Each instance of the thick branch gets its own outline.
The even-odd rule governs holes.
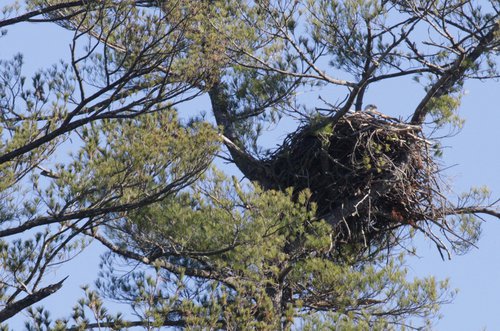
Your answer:
[[[62,286],[67,277],[66,277],[57,283],[50,285],[35,292],[30,294],[24,298],[16,302],[10,304],[5,307],[0,313],[0,322],[3,322],[15,315],[24,309],[40,301],[59,290]]]
[[[55,11],[69,8],[81,6],[89,1],[74,1],[72,2],[66,2],[53,5],[40,9],[29,12],[22,15],[1,21],[0,22],[0,28],[10,25],[15,24],[26,21],[34,17],[41,15],[48,14]]]
[[[12,18],[0,21],[0,28],[3,27],[23,22],[53,22],[66,19],[67,18],[58,18],[38,19],[36,20],[32,18],[39,16],[45,15],[61,10],[66,9],[88,5],[91,3],[98,1],[93,0],[89,0],[85,1],[79,0],[81,1],[76,1],[64,2],[52,5],[47,6],[43,8],[37,9]],[[154,1],[148,0],[139,0],[134,3],[138,6],[147,7],[157,7],[158,5]]]
[[[216,83],[211,88],[208,93],[210,97],[213,111],[217,124],[223,127],[224,142],[230,153],[236,165],[249,180],[257,181],[264,186],[269,182],[268,177],[268,173],[262,161],[255,158],[249,153],[244,150],[243,144],[235,132],[230,112],[230,106],[231,108],[229,97],[224,89],[223,83]]]
[[[500,212],[489,208],[478,206],[474,206],[470,207],[456,208],[450,211],[450,215],[467,214],[485,214],[493,216],[499,219],[500,219]]]

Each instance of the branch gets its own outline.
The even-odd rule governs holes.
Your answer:
[[[67,331],[71,331],[92,330],[96,328],[100,329],[103,328],[109,328],[112,330],[118,330],[117,328],[144,327],[150,327],[153,325],[158,328],[157,321],[141,320],[139,321],[130,321],[124,322],[120,321],[116,322],[101,322],[85,324],[82,326],[75,326],[64,329]],[[186,327],[186,322],[183,320],[171,320],[165,319],[160,326],[171,327]]]
[[[190,185],[198,179],[200,170],[195,170],[192,172],[188,173],[165,186],[160,190],[139,200],[113,206],[92,208],[88,209],[78,210],[74,212],[65,214],[61,213],[49,216],[44,216],[29,220],[22,224],[16,227],[0,230],[0,238],[19,233],[40,226],[72,220],[96,217],[109,214],[133,210],[158,201],[165,198],[169,195],[179,191]]]
[[[54,22],[62,20],[66,20],[78,13],[75,13],[65,17],[52,18],[44,19],[31,19],[37,16],[49,14],[59,10],[88,5],[92,3],[97,3],[97,0],[87,0],[85,1],[81,0],[77,1],[65,2],[52,5],[39,9],[28,12],[19,16],[14,17],[6,20],[0,21],[0,28],[3,27],[23,22]],[[134,4],[140,7],[155,7],[159,6],[154,2],[156,1],[149,0],[137,0]]]
[[[491,43],[495,40],[495,36],[500,29],[500,22],[496,22],[487,34],[482,37],[476,47],[472,49],[469,54],[460,56],[453,64],[438,80],[430,89],[415,110],[411,122],[413,124],[421,125],[430,110],[427,106],[432,99],[441,97],[450,93],[451,89],[464,78],[466,71],[470,68],[471,64],[475,63],[480,56],[487,52]]]
[[[112,252],[125,258],[137,261],[147,265],[151,265],[155,262],[159,262],[160,266],[161,267],[175,274],[184,274],[188,276],[201,278],[208,279],[216,279],[216,273],[210,270],[197,269],[178,266],[164,260],[166,259],[156,260],[162,256],[144,256],[135,252],[122,248],[95,232],[90,233],[86,232],[85,234],[97,240],[106,247],[112,251]]]
[[[64,281],[66,280],[68,276],[63,279],[57,283],[50,285],[35,292],[18,301],[8,305],[0,312],[0,323],[5,321],[11,317],[15,315],[24,309],[40,301],[59,290],[62,286]]]
[[[500,212],[486,207],[478,206],[473,206],[471,207],[465,207],[452,209],[449,213],[449,215],[468,214],[487,214],[495,217],[499,219],[500,219]]]
[[[379,81],[387,79],[395,78],[408,75],[417,74],[428,73],[432,73],[438,71],[434,68],[417,68],[419,69],[402,70],[402,71],[385,74],[374,76],[367,81],[367,84],[370,84]]]
[[[33,17],[50,13],[58,10],[85,5],[89,1],[75,1],[69,2],[61,3],[45,7],[41,9],[35,10],[13,18],[0,21],[0,28],[10,25],[15,24],[26,21]]]
[[[242,148],[243,144],[234,130],[232,117],[229,112],[230,110],[230,104],[229,97],[224,89],[224,86],[220,83],[215,83],[210,89],[208,93],[211,100],[212,107],[215,118],[218,125],[222,126],[223,130],[223,140],[233,159],[233,161],[243,174],[251,181],[258,181],[262,186],[266,187],[269,182],[270,184],[268,171],[262,161],[254,157]]]

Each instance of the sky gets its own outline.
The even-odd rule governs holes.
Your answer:
[[[416,276],[434,275],[439,279],[450,278],[451,287],[460,289],[458,295],[452,304],[443,306],[442,313],[445,317],[436,324],[436,330],[444,331],[449,330],[465,331],[472,330],[500,330],[499,302],[500,294],[500,221],[491,217],[485,217],[482,233],[477,249],[473,249],[465,255],[459,256],[454,255],[451,260],[443,261],[435,248],[430,242],[419,239],[418,250],[419,258],[413,258],[407,262]],[[442,144],[446,147],[442,162],[447,166],[453,166],[444,173],[453,184],[453,188],[456,193],[465,192],[470,188],[486,185],[491,189],[493,199],[500,196],[500,113],[499,98],[500,86],[498,82],[491,81],[486,83],[472,82],[465,85],[468,94],[464,97],[460,113],[466,121],[464,127],[456,136],[445,139]],[[385,106],[394,108],[394,104],[404,105],[412,97],[412,88],[399,85],[392,92],[380,91],[379,110]]]
[[[443,318],[435,324],[435,330],[443,331],[450,330],[460,331],[479,330],[500,330],[500,324],[500,228],[500,221],[487,216],[477,248],[462,256],[453,255],[451,260],[443,261],[432,243],[423,239],[418,239],[418,257],[412,258],[407,262],[413,276],[426,276],[433,275],[438,279],[450,278],[452,288],[458,288],[459,292],[453,303],[442,307]],[[442,141],[446,147],[443,158],[443,163],[451,167],[444,173],[453,183],[453,190],[458,193],[467,191],[469,187],[488,185],[492,192],[492,197],[500,197],[500,84],[495,81],[481,82],[475,81],[466,83],[467,94],[463,99],[460,114],[466,120],[464,128],[458,134]],[[54,25],[46,24],[22,24],[10,28],[7,36],[0,39],[0,59],[8,59],[17,52],[23,52],[26,64],[25,75],[54,63],[60,59],[68,57],[71,34]],[[55,312],[55,316],[68,314],[73,305],[82,292],[78,290],[80,284],[92,283],[96,275],[100,247],[94,246],[54,274],[54,281],[70,275],[62,290],[42,303]],[[408,81],[395,81],[375,86],[368,91],[367,102],[378,105],[379,111],[392,115],[406,115],[416,103],[422,89],[415,83]],[[268,136],[266,144],[273,146],[280,142],[272,140],[284,135],[277,133]],[[0,7],[8,3],[8,0],[0,0]],[[206,105],[198,105],[206,111]],[[19,326],[19,318],[14,323]],[[292,128],[280,128],[285,131]],[[196,102],[191,104],[196,108]]]

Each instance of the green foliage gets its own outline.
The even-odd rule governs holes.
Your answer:
[[[428,105],[430,112],[433,117],[435,122],[438,127],[448,124],[450,124],[455,127],[460,128],[464,125],[464,120],[458,116],[456,112],[460,105],[461,100],[461,96],[446,95],[436,98],[432,98]]]
[[[61,166],[57,179],[54,183],[60,192],[66,193],[65,200],[77,199],[83,192],[93,192],[86,195],[82,203],[95,203],[103,200],[103,197],[112,197],[113,202],[131,203],[143,197],[145,193],[152,196],[162,193],[168,185],[170,190],[185,185],[188,177],[201,172],[210,163],[212,156],[218,148],[218,140],[216,131],[205,123],[195,123],[192,127],[184,128],[179,125],[174,111],[146,115],[127,122],[119,120],[105,121],[82,129],[81,136],[85,143],[67,166]]]
[[[294,199],[291,192],[264,191],[257,186],[240,187],[238,183],[226,180],[216,172],[194,186],[191,193],[182,193],[130,214],[122,225],[112,231],[116,245],[151,256],[157,255],[155,276],[151,278],[142,272],[117,277],[112,260],[107,256],[105,264],[109,270],[99,284],[102,292],[115,299],[128,297],[134,306],[144,305],[158,312],[179,311],[189,325],[208,328],[218,325],[253,328],[274,329],[286,321],[302,320],[307,325],[323,314],[307,312],[334,309],[336,318],[323,322],[330,326],[339,325],[357,327],[398,325],[417,312],[425,320],[436,314],[440,302],[444,300],[447,289],[447,282],[439,283],[432,278],[408,281],[403,256],[396,258],[381,256],[379,261],[371,265],[357,262],[346,263],[330,260],[333,227],[314,217],[314,206],[309,203],[309,193],[304,192]],[[293,292],[283,315],[278,314],[274,296],[284,284]],[[154,293],[154,305],[148,304],[147,293]],[[187,298],[202,294],[198,303]],[[144,312],[143,320],[151,318]],[[155,284],[151,289],[147,279]],[[157,284],[158,274],[163,281]]]

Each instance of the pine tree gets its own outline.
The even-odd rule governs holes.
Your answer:
[[[243,330],[337,329],[342,330],[379,330],[428,327],[439,314],[439,307],[454,297],[447,283],[431,277],[409,280],[405,257],[414,253],[414,235],[422,233],[435,244],[443,259],[468,249],[479,239],[481,214],[500,218],[497,205],[485,189],[474,189],[456,199],[444,195],[438,158],[441,153],[440,140],[431,134],[464,124],[458,113],[465,80],[497,78],[500,15],[497,2],[424,0],[384,1],[236,1],[232,0],[188,1],[125,0],[51,1],[29,0],[4,6],[0,23],[3,33],[23,22],[55,24],[74,33],[69,54],[59,64],[36,72],[30,79],[23,76],[23,55],[0,60],[0,238],[0,323],[27,309],[27,330],[156,329],[169,328]],[[64,286],[64,277],[51,282],[54,268],[76,257],[94,241],[105,249],[95,286],[87,286],[68,318],[52,319],[48,310],[37,305]],[[387,115],[366,102],[370,85],[411,78],[424,87],[420,101],[406,110],[412,114],[407,121]],[[273,150],[260,145],[265,128],[285,118],[297,120],[297,127]],[[105,307],[108,299],[127,304],[131,312],[113,313]],[[220,165],[220,159],[234,164],[239,173],[231,178]],[[302,92],[312,90],[320,94],[317,104],[301,97]],[[185,104],[197,99],[196,112],[187,112]],[[70,155],[61,153],[70,145]]]

